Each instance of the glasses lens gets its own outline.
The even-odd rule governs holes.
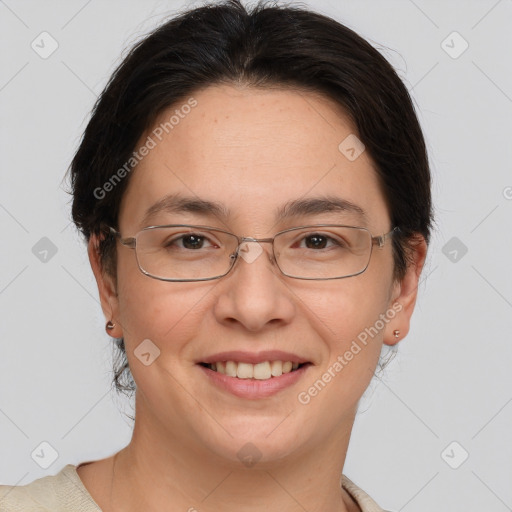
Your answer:
[[[312,226],[293,229],[280,234],[276,237],[274,250],[277,262],[282,272],[291,277],[306,279],[328,279],[346,277],[359,274],[365,270],[368,265],[371,253],[372,241],[370,232],[363,228],[339,226]]]
[[[159,279],[174,280],[192,280],[209,279],[227,274],[234,260],[229,256],[236,251],[238,241],[235,235],[230,235],[219,230],[207,229],[195,226],[173,226],[171,227],[162,227],[148,228],[137,234],[136,249],[137,261],[143,272]]]

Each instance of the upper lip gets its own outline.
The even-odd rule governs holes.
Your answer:
[[[206,363],[210,364],[222,361],[229,361],[250,363],[255,364],[267,361],[289,361],[299,363],[299,364],[311,362],[311,361],[296,354],[279,350],[271,350],[269,351],[252,352],[242,351],[227,351],[214,354],[197,361],[197,363]]]

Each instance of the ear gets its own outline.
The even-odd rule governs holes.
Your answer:
[[[88,254],[90,263],[97,283],[101,305],[106,321],[112,321],[115,325],[114,329],[107,331],[110,336],[118,338],[123,337],[122,328],[120,323],[119,306],[119,302],[114,278],[108,274],[102,266],[100,258],[99,247],[99,243],[100,239],[97,235],[91,234],[88,244]]]
[[[427,251],[427,245],[423,236],[418,234],[414,238],[412,242],[412,252],[408,266],[405,275],[401,281],[394,283],[390,306],[396,313],[395,317],[386,325],[384,332],[384,344],[389,345],[395,345],[408,334],[410,326],[410,321],[416,302],[420,276],[425,262]],[[394,335],[395,331],[399,331],[398,337]]]

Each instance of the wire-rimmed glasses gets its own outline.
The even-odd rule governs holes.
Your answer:
[[[274,237],[258,239],[250,237],[242,237],[221,229],[199,225],[171,224],[146,227],[131,237],[123,238],[115,228],[107,226],[108,231],[127,247],[135,250],[137,262],[141,272],[150,277],[165,281],[203,281],[221,278],[230,272],[240,256],[251,262],[243,253],[249,251],[248,243],[271,243],[273,259],[282,274],[290,278],[310,280],[326,280],[350,277],[363,273],[368,268],[374,244],[382,248],[386,241],[400,228],[396,227],[384,234],[374,237],[367,228],[334,224],[320,224],[294,227],[278,232]],[[261,246],[251,249],[254,260],[254,251],[263,252]]]

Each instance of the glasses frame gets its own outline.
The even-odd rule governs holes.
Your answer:
[[[394,234],[400,231],[400,227],[396,226],[386,233],[377,236],[373,236],[368,228],[357,226],[352,226],[340,224],[319,224],[299,226],[280,231],[270,238],[263,238],[259,239],[251,237],[242,237],[228,231],[222,229],[209,226],[184,224],[170,224],[166,225],[156,225],[148,226],[144,228],[131,237],[122,237],[120,232],[110,226],[106,225],[109,234],[113,235],[121,244],[131,249],[135,250],[136,259],[139,270],[145,275],[158,280],[170,282],[193,282],[215,280],[223,277],[230,273],[238,259],[240,247],[245,242],[272,243],[272,253],[273,259],[278,269],[283,275],[294,279],[309,280],[325,280],[342,279],[359,275],[366,271],[369,265],[373,251],[373,246],[377,245],[379,248],[383,248],[387,240],[391,238]],[[164,278],[155,276],[143,269],[140,264],[136,249],[136,240],[139,233],[152,229],[168,227],[187,227],[205,230],[221,232],[234,237],[238,240],[238,245],[235,252],[230,255],[231,264],[225,273],[217,276],[205,278],[180,279]],[[275,238],[284,233],[305,228],[320,228],[323,227],[340,227],[360,229],[369,233],[371,240],[370,252],[367,263],[361,271],[345,276],[338,277],[318,278],[299,277],[287,274],[280,267],[277,260],[274,249],[274,242]]]

